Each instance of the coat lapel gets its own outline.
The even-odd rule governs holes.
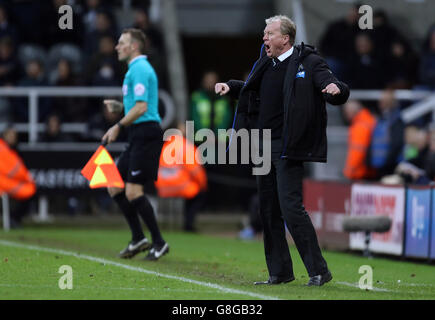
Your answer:
[[[267,56],[263,56],[258,62],[252,71],[250,76],[247,81],[244,87],[245,88],[249,88],[262,74],[271,59]]]
[[[284,102],[286,102],[288,98],[290,98],[293,87],[293,83],[295,79],[299,63],[299,52],[298,48],[294,47],[294,51],[293,53],[289,58],[290,60],[287,69],[284,81],[283,90],[284,97]]]

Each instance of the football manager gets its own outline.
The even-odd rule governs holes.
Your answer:
[[[295,279],[285,229],[286,224],[309,275],[308,286],[320,286],[332,279],[331,273],[321,252],[315,230],[308,214],[303,205],[302,185],[304,169],[303,162],[327,162],[327,140],[326,135],[327,117],[325,101],[335,105],[341,105],[347,101],[349,94],[348,86],[336,78],[322,57],[319,56],[314,47],[304,44],[294,45],[296,30],[294,22],[286,16],[280,15],[265,20],[266,23],[260,57],[255,63],[246,81],[232,80],[214,85],[216,93],[221,95],[228,94],[238,100],[236,128],[259,129],[271,129],[271,169],[268,174],[257,176],[257,185],[260,201],[260,214],[263,226],[264,248],[269,277],[266,281],[255,282],[256,285],[272,285],[291,282]]]

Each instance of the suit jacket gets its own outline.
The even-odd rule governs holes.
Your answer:
[[[281,158],[301,161],[326,162],[327,156],[327,140],[326,135],[327,117],[325,100],[334,105],[340,105],[345,103],[349,96],[349,89],[346,84],[338,80],[332,73],[323,58],[318,55],[314,47],[303,44],[295,46],[288,65],[283,85],[284,107],[284,123],[282,137],[283,144]],[[239,100],[236,112],[236,127],[249,129],[258,128],[258,116],[260,103],[259,90],[263,73],[272,60],[267,56],[262,47],[260,54],[260,58],[256,61],[246,82],[235,80],[231,80],[227,82],[230,88],[229,94]],[[330,83],[335,83],[340,90],[340,94],[334,96],[320,92]]]

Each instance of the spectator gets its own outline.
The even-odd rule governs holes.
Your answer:
[[[73,121],[85,121],[88,117],[88,113],[90,108],[86,108],[83,98],[75,97],[56,97],[52,99],[52,108],[55,112],[59,112],[61,110],[66,119]],[[59,61],[56,69],[51,80],[52,85],[62,87],[76,86],[81,84],[78,79],[73,73],[71,67],[71,63],[66,59],[62,58]]]
[[[420,83],[428,89],[435,90],[435,24],[430,29],[426,38],[424,45],[420,67]]]
[[[187,162],[187,153],[196,154],[196,146],[185,138],[185,128],[184,124],[177,125],[181,135],[175,135],[163,145],[158,173],[158,178],[155,183],[159,196],[163,198],[174,197],[185,198],[184,217],[183,230],[190,232],[196,231],[195,224],[195,218],[198,212],[203,206],[206,198],[205,191],[207,188],[207,175],[202,165],[197,160],[195,156],[194,163]]]
[[[153,25],[151,23],[148,16],[147,9],[142,7],[140,7],[135,9],[134,18],[134,22],[133,27],[142,30],[146,36],[157,49],[160,52],[164,51],[163,37],[160,31]]]
[[[121,115],[119,113],[109,112],[108,108],[103,105],[102,108],[102,112],[96,113],[90,120],[87,124],[87,131],[84,137],[85,140],[90,141],[100,141],[105,132],[118,122],[121,118]],[[120,141],[126,141],[126,134],[123,130],[120,134],[117,140]]]
[[[64,58],[61,58],[58,62],[56,71],[54,72],[52,81],[55,86],[74,86],[78,85],[78,79],[73,73],[70,61]]]
[[[132,27],[142,30],[146,36],[146,43],[144,52],[147,56],[149,61],[154,68],[158,76],[159,80],[159,88],[168,89],[168,83],[165,52],[163,41],[163,36],[159,30],[150,23],[147,12],[147,8],[140,7],[135,10],[135,19]]]
[[[74,140],[69,134],[62,132],[61,131],[61,123],[60,116],[56,114],[52,114],[47,117],[45,132],[44,131],[39,140],[41,142],[73,142]]]
[[[403,157],[405,161],[412,164],[420,169],[424,169],[425,165],[425,160],[427,156],[429,148],[429,137],[428,133],[425,129],[418,127],[414,125],[410,125],[405,128],[405,133],[404,137],[405,141],[404,153]]]
[[[153,66],[159,78],[159,82],[158,84],[159,88],[168,89],[169,87],[168,80],[167,67],[166,58],[164,52],[156,47],[152,42],[150,38],[146,38],[145,51],[144,53],[146,54],[150,62]]]
[[[397,165],[402,159],[404,140],[404,124],[401,118],[400,108],[394,96],[394,91],[389,89],[383,91],[381,98],[378,103],[378,106],[381,114],[377,121],[376,125],[373,131],[368,156],[368,160],[369,166],[376,169],[378,177],[392,174]]]
[[[349,100],[344,106],[344,113],[345,117],[350,124],[349,131],[348,146],[348,150],[345,165],[343,172],[344,176],[350,179],[371,179],[375,177],[375,171],[367,166],[366,161],[367,152],[370,144],[372,133],[376,123],[376,119],[359,101],[353,100]]]
[[[201,87],[192,93],[190,104],[190,119],[194,121],[194,127],[195,133],[202,128],[211,129],[218,141],[214,143],[214,150],[207,150],[205,156],[215,159],[215,163],[217,163],[218,151],[218,145],[227,143],[227,135],[219,136],[218,129],[225,129],[231,128],[233,116],[233,111],[231,107],[229,98],[226,96],[217,96],[214,91],[214,86],[218,81],[218,74],[214,71],[207,71],[202,75]],[[206,195],[206,199],[207,205],[212,207],[221,203],[221,195],[229,191],[228,186],[214,180],[213,177],[230,175],[231,167],[228,165],[220,165],[211,163],[207,163],[205,167],[208,177],[210,177],[210,181]],[[197,145],[204,141],[194,141]]]
[[[85,35],[84,48],[84,53],[88,59],[96,52],[98,51],[99,42],[101,37],[109,35],[114,39],[117,37],[117,29],[115,21],[111,14],[109,12],[102,9],[99,9],[96,14],[95,29],[91,31]]]
[[[345,78],[345,62],[354,50],[353,44],[355,41],[355,37],[359,30],[358,23],[359,15],[358,11],[359,5],[353,5],[349,10],[347,16],[337,21],[332,22],[326,29],[325,33],[321,37],[319,44],[319,49],[321,53],[325,58],[329,66],[333,72],[339,78]]]
[[[8,12],[5,6],[1,5],[0,6],[0,39],[6,37],[11,38],[16,45],[18,42],[18,35],[16,27],[10,23],[9,18]]]
[[[7,144],[9,148],[16,151],[17,150],[18,140],[18,134],[14,127],[9,125],[6,128],[3,132],[1,137]]]
[[[372,40],[368,34],[362,32],[357,35],[355,39],[355,54],[350,57],[349,64],[349,75],[348,73],[349,84],[352,89],[379,89],[384,88],[385,83],[382,62],[376,54],[374,50],[374,45]]]
[[[16,149],[18,142],[18,136],[16,130],[12,127],[8,126],[2,134],[0,138],[0,157],[2,160],[0,168],[0,193],[6,192],[12,198],[11,207],[11,228],[19,228],[21,225],[21,220],[29,211],[32,198],[36,191],[36,186],[28,170],[25,166]]]
[[[405,128],[405,146],[404,161],[400,162],[395,171],[396,175],[398,175],[401,182],[417,184],[427,184],[431,181],[427,176],[425,170],[424,170],[427,164],[425,159],[428,159],[429,151],[428,138],[429,136],[427,130],[412,125]]]
[[[88,79],[88,83],[92,86],[119,86],[121,83],[122,75],[125,71],[123,67],[119,62],[115,48],[115,43],[113,38],[109,35],[105,35],[100,38],[99,43],[99,51],[93,55],[88,66],[88,71],[86,72]]]
[[[48,82],[46,79],[42,62],[36,59],[32,59],[34,60],[29,60],[26,66],[26,72],[25,77],[18,82],[18,86],[24,87],[43,86],[47,86]],[[28,121],[28,98],[19,98],[16,105],[14,109],[14,117],[15,121],[24,122]],[[48,97],[43,97],[39,99],[38,105],[39,105],[38,111],[39,121],[46,118],[46,116],[50,113],[51,109],[50,101]]]
[[[102,6],[101,0],[86,0],[85,3],[85,12],[82,19],[85,31],[87,34],[92,32],[95,31],[96,27],[97,14],[99,10],[103,9]]]
[[[203,128],[207,128],[212,129],[220,141],[226,141],[221,139],[223,138],[218,136],[218,129],[227,129],[231,127],[232,115],[232,109],[228,98],[224,96],[217,96],[214,91],[214,87],[215,83],[218,83],[218,74],[214,71],[208,71],[203,74],[200,88],[192,93],[191,99],[190,110],[191,118],[194,122],[195,128],[195,132]]]
[[[389,52],[391,51],[391,47],[393,43],[396,39],[400,39],[404,42],[403,38],[399,33],[395,27],[390,24],[387,14],[381,9],[379,9],[374,11],[373,18],[373,28],[369,32],[373,41],[375,53],[384,61],[389,58]],[[405,45],[408,46],[408,44]]]
[[[19,78],[20,74],[20,70],[18,61],[16,57],[13,41],[8,37],[0,39],[0,86],[11,86],[15,85]]]
[[[57,143],[74,142],[75,140],[72,136],[67,133],[61,131],[61,119],[59,115],[54,113],[47,117],[45,130],[42,134],[39,139],[40,142],[53,143]],[[71,196],[55,194],[50,197],[50,201],[54,203],[67,203],[67,210],[70,215],[75,215],[80,207],[82,206],[81,200],[75,196]]]
[[[18,83],[19,86],[46,86],[48,83],[45,77],[44,68],[42,62],[37,59],[32,59],[27,62],[26,68],[26,72],[25,77],[21,79]]]
[[[387,87],[395,89],[411,89],[417,81],[418,62],[418,58],[406,41],[399,38],[392,41],[389,50],[389,55],[386,61],[387,67]]]

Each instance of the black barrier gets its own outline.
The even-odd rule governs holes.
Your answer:
[[[97,149],[101,143],[97,142],[93,143],[20,143],[18,150],[35,181],[38,189],[38,194],[49,194],[57,193],[70,194],[82,193],[90,190],[88,181],[82,176],[80,172]],[[246,165],[242,166],[228,165],[218,165],[206,166],[207,174],[211,174],[208,185],[209,189],[208,203],[212,207],[234,209],[234,206],[241,206],[249,202],[245,200],[250,198],[255,188],[255,180],[250,175],[250,169]],[[106,148],[114,159],[125,149],[126,143],[117,142],[109,144]],[[147,194],[156,194],[154,183],[150,183],[144,186]],[[248,178],[244,179],[240,177],[244,172]],[[252,181],[250,185],[247,182],[249,177]]]

